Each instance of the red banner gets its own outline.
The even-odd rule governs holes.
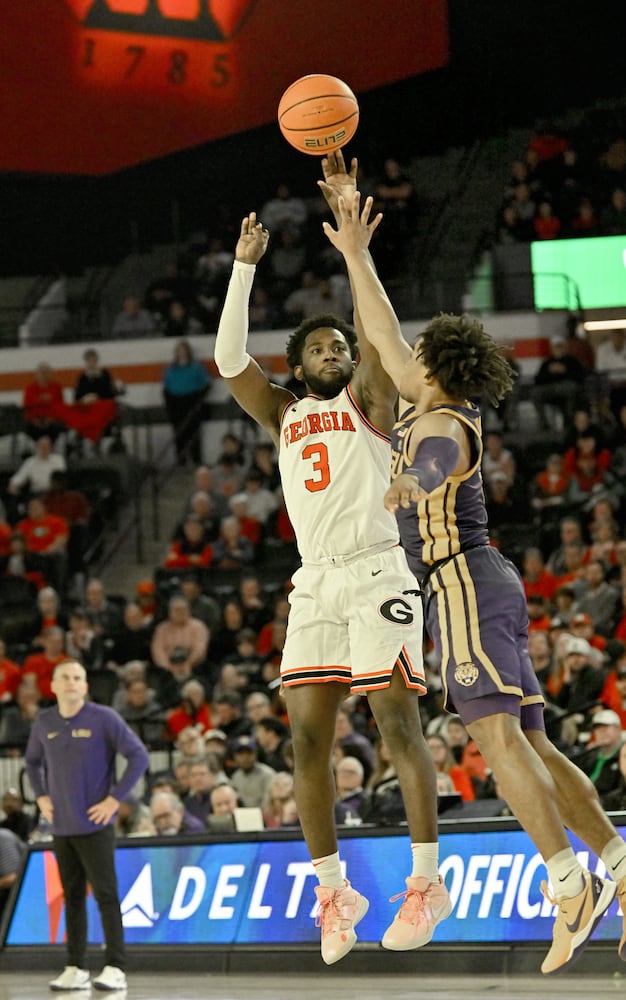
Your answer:
[[[3,138],[0,148],[0,170],[58,173],[102,174],[271,122],[284,89],[298,77],[315,71],[340,76],[358,93],[446,65],[448,53],[446,0],[397,0],[388,6],[377,0],[362,0],[352,7],[328,0],[295,3],[289,0],[5,0],[0,35],[0,86]]]

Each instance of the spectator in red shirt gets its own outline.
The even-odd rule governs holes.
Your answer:
[[[589,614],[582,612],[576,612],[571,618],[569,624],[568,629],[573,636],[586,639],[592,647],[602,652],[605,648],[608,640],[603,636],[596,633],[595,626],[595,622]]]
[[[576,502],[585,500],[594,488],[604,483],[605,477],[611,461],[611,452],[605,448],[598,448],[596,438],[593,434],[588,433],[578,437],[576,444],[565,452],[564,461],[564,471],[572,477],[574,491],[571,499]]]
[[[463,767],[455,763],[447,742],[443,736],[434,734],[427,737],[427,743],[432,756],[436,772],[448,774],[452,781],[455,789],[460,795],[463,801],[473,801],[475,797],[475,791],[470,777]]]
[[[524,551],[523,560],[523,571],[522,575],[527,600],[530,595],[538,595],[548,602],[552,603],[557,586],[556,578],[546,568],[541,550],[535,547],[529,547]]]
[[[620,718],[623,730],[626,730],[626,648],[622,645],[622,651],[616,660],[613,668],[606,678],[600,697],[602,704],[616,712]]]
[[[60,593],[64,592],[67,556],[67,547],[69,536],[69,526],[65,519],[49,513],[42,498],[34,497],[29,500],[27,507],[27,517],[18,522],[16,529],[25,539],[27,551],[37,554],[42,559],[42,570],[47,581]]]
[[[207,540],[202,523],[193,514],[184,521],[182,538],[172,540],[164,561],[164,567],[168,569],[179,569],[208,568],[211,564],[213,557],[213,547]]]
[[[0,703],[10,701],[14,698],[22,678],[22,673],[21,669],[17,663],[6,656],[6,645],[3,639],[0,639]]]
[[[537,210],[537,214],[533,221],[533,226],[537,240],[552,240],[557,238],[561,229],[561,220],[554,213],[552,204],[547,200],[543,199],[539,204]]]
[[[206,689],[198,679],[190,679],[184,683],[181,689],[181,703],[169,713],[166,719],[167,732],[175,739],[187,727],[192,726],[202,733],[208,732],[213,728],[210,707],[207,701]]]
[[[67,476],[65,472],[53,472],[50,478],[50,489],[44,496],[44,500],[48,513],[61,518],[65,520],[69,526],[68,549],[68,560],[70,572],[75,573],[85,573],[85,562],[84,558],[89,542],[89,524],[91,516],[91,510],[85,494],[79,491],[67,489]]]
[[[40,363],[35,371],[34,380],[26,385],[23,396],[24,429],[26,434],[35,440],[42,436],[48,436],[54,442],[65,427],[58,417],[58,406],[63,403],[63,391],[61,385],[54,380],[51,368],[47,363]]]
[[[624,586],[621,591],[622,603],[622,613],[620,618],[617,623],[614,633],[614,638],[622,642],[626,643],[626,586]]]
[[[34,674],[34,681],[43,700],[54,702],[54,697],[51,687],[52,676],[56,665],[68,657],[65,648],[65,634],[61,628],[54,626],[45,630],[42,637],[43,651],[38,653],[34,653],[26,657],[23,664],[22,671],[23,677]]]
[[[550,627],[551,618],[547,611],[547,605],[545,599],[539,594],[530,594],[527,601],[529,624],[529,632],[539,630],[547,633]]]

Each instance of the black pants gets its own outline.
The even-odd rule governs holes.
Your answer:
[[[175,395],[165,391],[164,397],[169,420],[172,425],[177,458],[182,461],[188,455],[196,466],[202,461],[200,431],[203,419],[203,400],[206,392],[181,395]]]
[[[53,836],[53,846],[57,861],[66,904],[67,964],[85,969],[87,942],[87,881],[91,885],[100,913],[105,941],[105,964],[125,969],[125,951],[122,922],[114,860],[115,838],[114,827],[110,825],[92,834],[77,836]]]

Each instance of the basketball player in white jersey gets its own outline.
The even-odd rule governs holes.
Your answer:
[[[231,278],[217,335],[214,359],[234,398],[269,434],[277,447],[284,496],[303,564],[295,575],[281,675],[292,733],[295,762],[295,791],[300,821],[317,876],[322,958],[330,965],[348,953],[356,941],[355,926],[368,910],[368,900],[342,876],[334,819],[335,787],[331,764],[337,707],[350,692],[367,694],[380,734],[389,748],[400,781],[412,844],[412,866],[401,908],[382,939],[383,946],[395,950],[415,949],[431,940],[436,924],[450,913],[450,900],[438,873],[438,859],[435,773],[421,730],[418,696],[425,691],[422,652],[422,609],[414,578],[408,571],[394,518],[382,503],[388,483],[396,390],[361,330],[365,320],[354,301],[355,330],[332,315],[305,320],[287,342],[287,362],[308,393],[300,400],[282,386],[271,383],[246,351],[249,299],[256,265],[267,248],[269,235],[253,213],[243,220]],[[319,185],[339,222],[338,194],[350,197],[356,189],[356,160],[348,174],[340,152],[323,161],[325,181]]]

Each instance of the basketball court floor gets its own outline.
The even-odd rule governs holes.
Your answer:
[[[329,997],[333,1000],[481,1000],[490,997],[523,1000],[546,997],[571,1000],[597,1000],[624,995],[626,979],[609,974],[605,976],[570,975],[547,979],[538,974],[532,976],[480,975],[465,976],[443,975],[420,977],[413,975],[360,976],[329,971],[318,975],[280,972],[280,955],[273,955],[267,962],[275,966],[262,974],[249,975],[198,973],[130,973],[128,990],[105,994],[94,990],[51,994],[46,984],[53,975],[40,972],[3,972],[0,978],[0,1000],[42,1000],[53,997],[95,998],[109,996],[114,1000],[324,1000]]]

